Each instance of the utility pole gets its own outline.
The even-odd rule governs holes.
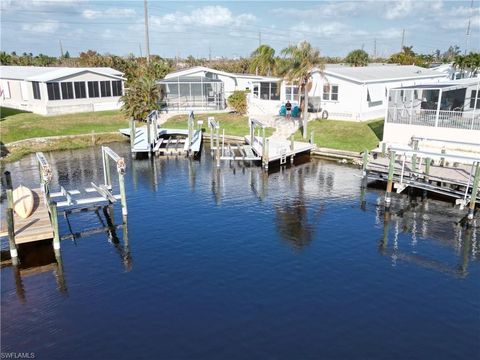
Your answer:
[[[62,41],[60,39],[59,41],[61,56],[62,59],[64,56]]]
[[[467,27],[466,34],[466,44],[464,54],[467,55],[470,40],[471,28],[471,15],[473,7],[473,0],[471,0],[470,13]]]
[[[142,50],[141,43],[139,43],[139,49],[140,59],[142,56]]]
[[[401,47],[400,51],[402,52],[405,44],[405,29],[403,29],[402,34]]]
[[[211,46],[209,46],[209,62],[211,62],[212,58]]]
[[[146,58],[148,64],[150,62],[150,58],[149,39],[149,34],[148,17],[148,13],[147,0],[144,0],[144,12],[145,32],[145,40],[146,54]]]
[[[261,33],[259,30],[259,47],[260,47],[262,43],[261,37]]]
[[[363,42],[362,44],[361,49],[363,52],[365,44]]]
[[[374,40],[374,45],[373,58],[376,59],[377,57],[377,42],[375,37]]]

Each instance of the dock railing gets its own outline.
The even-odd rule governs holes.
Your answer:
[[[480,130],[480,111],[476,112],[474,110],[468,111],[457,111],[424,109],[394,108],[388,108],[387,115],[387,123],[391,123],[413,125],[448,128],[471,130]]]

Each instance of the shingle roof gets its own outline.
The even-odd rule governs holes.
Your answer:
[[[436,71],[413,65],[392,65],[388,64],[384,65],[376,65],[361,67],[356,67],[332,64],[334,65],[327,65],[324,70],[325,74],[336,76],[357,82],[363,83],[384,81],[389,80],[394,80],[430,78],[436,77],[437,78],[445,77],[445,75]]]
[[[122,78],[123,73],[114,69],[107,67],[87,67],[83,68],[65,67],[47,67],[25,66],[0,66],[0,78],[6,79],[40,81],[40,82],[53,80],[83,72],[91,72],[99,74],[118,78]]]

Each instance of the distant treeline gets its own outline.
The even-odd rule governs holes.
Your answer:
[[[196,58],[191,55],[183,59],[173,59],[163,58],[157,55],[152,55],[148,65],[145,57],[137,57],[132,54],[127,56],[120,56],[109,54],[101,54],[92,50],[81,52],[78,57],[71,57],[68,51],[62,57],[54,57],[42,54],[23,53],[23,54],[0,52],[0,64],[5,65],[45,66],[94,67],[111,67],[125,73],[127,82],[142,75],[158,79],[163,78],[167,73],[180,69],[201,65],[228,72],[237,73],[256,73],[260,75],[281,75],[286,65],[285,48],[279,55],[275,55],[275,50],[268,45],[261,45],[250,56],[236,59],[226,59],[226,58],[211,60],[204,58]],[[344,63],[353,66],[365,66],[371,63],[396,63],[406,65],[415,65],[427,67],[435,63],[454,63],[458,68],[477,72],[479,67],[479,53],[471,53],[462,57],[459,46],[450,46],[444,53],[439,50],[432,54],[419,54],[414,52],[412,46],[404,47],[401,52],[392,55],[388,58],[377,58],[370,56],[362,49],[357,49],[350,52],[345,58],[321,56],[322,63]]]

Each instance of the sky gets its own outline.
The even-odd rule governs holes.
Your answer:
[[[370,54],[384,57],[400,50],[405,29],[404,43],[416,52],[431,54],[437,49],[444,51],[451,45],[457,45],[464,51],[467,46],[469,51],[480,51],[480,0],[471,1],[419,0],[307,1],[224,1],[220,2],[202,1],[162,1],[148,0],[150,39],[150,53],[166,57],[186,57],[190,55],[207,58],[248,56],[260,43],[272,46],[277,52],[289,45],[305,40],[320,49],[321,54],[327,56],[344,56],[354,49],[362,48]],[[145,55],[144,22],[144,8],[142,0],[129,1],[115,0],[2,0],[0,4],[1,18],[1,50],[9,52],[60,55],[60,45],[73,56],[88,49],[119,55]],[[466,35],[469,19],[471,23],[469,41]]]

